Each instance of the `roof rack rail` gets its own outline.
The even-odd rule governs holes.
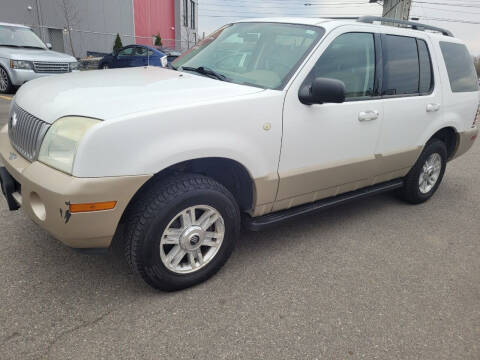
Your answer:
[[[363,16],[358,18],[358,22],[368,23],[372,23],[376,21],[382,22],[386,22],[395,24],[399,24],[408,26],[412,29],[421,31],[428,30],[439,32],[446,36],[454,37],[453,33],[448,30],[441,28],[433,26],[420,23],[403,20],[388,18],[384,17],[370,16]]]

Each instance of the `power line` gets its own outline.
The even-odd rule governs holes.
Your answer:
[[[423,6],[419,7],[421,6],[412,8],[413,9],[427,9],[439,11],[448,12],[453,13],[451,12],[457,13],[476,14],[480,14],[480,12],[476,12],[472,10],[464,11],[460,10],[448,9],[444,9],[436,7]]]
[[[461,7],[465,7],[480,8],[480,3],[479,5],[461,4],[451,4],[438,2],[434,2],[422,1],[413,0],[412,3],[432,4],[437,5],[444,6]]]
[[[436,21],[445,22],[452,22],[470,24],[480,24],[480,22],[471,21],[467,20],[456,19],[444,18],[428,17],[422,16],[421,18],[423,19]]]

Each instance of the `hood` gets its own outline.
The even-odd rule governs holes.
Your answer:
[[[186,106],[259,92],[263,89],[220,81],[206,77],[157,67],[137,67],[120,69],[87,71],[41,78],[28,82],[21,87],[15,97],[15,101],[21,108],[44,121],[51,123],[63,116],[73,115],[90,117],[107,120],[138,112],[156,110]]]
[[[4,47],[0,47],[0,57],[17,60],[36,61],[66,62],[75,62],[77,61],[73,56],[66,54],[50,50],[34,49],[22,48]]]

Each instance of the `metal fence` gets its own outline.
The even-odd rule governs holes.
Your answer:
[[[36,32],[47,42],[52,42],[53,50],[70,53],[74,53],[78,58],[83,58],[89,54],[104,54],[112,52],[117,33],[111,33],[71,28],[70,30],[61,28],[56,28],[49,26],[43,26],[39,27],[35,25],[26,25],[31,27]],[[172,49],[181,52],[185,51],[194,46],[197,40],[192,33],[191,40],[185,39],[181,40],[173,39],[162,39],[162,47]],[[155,36],[137,36],[129,34],[119,33],[123,46],[134,44],[141,44],[149,46],[154,46],[155,40]],[[53,30],[61,31],[61,35],[55,42],[52,36]],[[72,52],[72,46],[75,51]]]

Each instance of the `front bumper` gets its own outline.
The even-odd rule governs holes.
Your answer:
[[[11,145],[7,133],[3,132],[0,135],[0,160],[8,173],[14,180],[13,191],[11,183],[9,192],[15,201],[33,221],[66,245],[77,248],[102,248],[109,247],[121,217],[130,200],[137,191],[151,176],[147,175],[97,178],[76,178],[58,171],[39,162],[30,163],[15,151]],[[69,204],[94,203],[92,202],[117,201],[115,208],[108,210],[70,214]]]
[[[18,86],[22,85],[23,84],[28,81],[38,78],[48,76],[57,75],[59,74],[51,73],[37,73],[32,70],[20,69],[9,69],[11,81],[13,85]],[[77,70],[76,70],[72,72],[77,72]],[[63,73],[58,73],[61,74]]]

